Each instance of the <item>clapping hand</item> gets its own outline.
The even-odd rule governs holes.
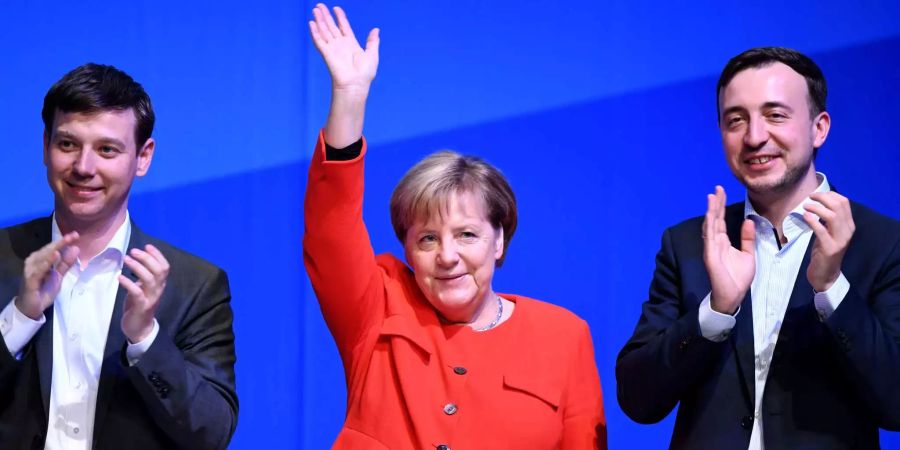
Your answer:
[[[745,219],[741,227],[741,249],[737,249],[732,246],[727,233],[725,219],[726,194],[722,186],[716,186],[714,194],[708,194],[708,208],[702,228],[704,247],[704,261],[711,283],[711,306],[713,310],[725,314],[734,314],[739,307],[751,284],[755,274],[755,226],[751,220]]]

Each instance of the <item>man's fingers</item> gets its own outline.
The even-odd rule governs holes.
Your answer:
[[[825,205],[829,210],[837,211],[849,206],[849,202],[847,198],[833,191],[827,192],[815,192],[810,195],[810,199]]]
[[[826,226],[821,223],[816,215],[810,212],[804,212],[803,217],[804,221],[808,224],[813,231],[820,245],[827,246],[829,249],[834,244],[834,239]]]
[[[132,249],[129,256],[138,261],[144,268],[150,272],[153,281],[147,280],[146,284],[154,286],[164,283],[169,271],[169,264],[161,252],[155,247],[148,244],[144,250],[136,248]]]
[[[162,271],[167,273],[170,267],[168,262],[164,255],[154,246],[150,244],[145,245],[145,251],[156,260]]]
[[[715,206],[717,201],[714,194],[707,194],[707,210],[702,227],[702,237],[706,240],[711,239],[715,232]]]
[[[143,265],[140,261],[129,255],[126,255],[123,262],[128,266],[137,277],[146,286],[150,285],[151,286],[157,284],[154,276],[148,268]]]
[[[146,298],[141,285],[121,274],[118,277],[119,285],[125,289],[128,293],[127,299],[134,303],[130,306],[137,305],[143,308],[143,307],[146,302]]]
[[[834,222],[837,218],[837,214],[832,210],[822,204],[816,203],[808,203],[802,206],[807,212],[819,217],[825,222],[826,226],[829,224]],[[804,216],[806,215],[804,212]]]
[[[753,221],[749,219],[745,219],[741,227],[741,250],[752,255],[755,255],[755,225]]]
[[[719,201],[717,210],[718,218],[724,221],[725,211],[727,203],[727,197],[724,189],[721,185],[717,185],[715,189],[716,189],[716,195]]]

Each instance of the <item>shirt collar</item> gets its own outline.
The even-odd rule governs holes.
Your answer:
[[[132,230],[129,212],[126,210],[124,221],[102,251],[97,254],[93,259],[103,257],[107,255],[115,259],[120,267],[123,263],[124,256],[126,253],[128,244],[130,240]],[[52,222],[51,240],[55,242],[63,237],[59,228],[55,213],[54,211]]]
[[[785,218],[782,224],[782,229],[786,238],[790,241],[800,234],[811,229],[802,217],[805,211],[804,206],[809,203],[817,203],[807,196],[797,205],[793,208]],[[745,194],[744,217],[753,220],[758,226],[761,222],[771,228],[772,224],[765,218],[756,212],[749,198],[749,194]],[[813,192],[827,192],[831,190],[830,185],[825,174],[820,172],[816,172],[817,179],[821,181]],[[757,232],[761,228],[757,226]]]

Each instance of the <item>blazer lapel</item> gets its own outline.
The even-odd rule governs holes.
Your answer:
[[[736,318],[736,323],[732,338],[739,377],[743,388],[742,396],[748,404],[749,412],[754,410],[755,387],[754,344],[753,321],[753,309],[751,292],[749,288],[740,307],[740,312]],[[726,229],[733,247],[740,249],[741,244],[740,237],[740,231],[744,218],[744,203],[738,203],[726,214]]]
[[[123,363],[125,357],[123,351],[126,344],[126,338],[121,330],[121,322],[123,314],[124,304],[127,291],[120,286],[117,291],[113,311],[110,322],[98,386],[98,390],[95,413],[94,436],[98,436],[110,405],[115,385],[125,377]],[[131,234],[126,252],[136,247],[141,249],[146,243],[146,236],[131,222]],[[136,280],[136,276],[131,269],[123,265],[122,274],[129,279]]]

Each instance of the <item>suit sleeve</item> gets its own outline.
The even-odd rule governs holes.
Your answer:
[[[900,377],[900,228],[893,222],[893,233],[886,234],[894,238],[893,245],[881,264],[869,259],[867,270],[877,271],[870,291],[866,294],[860,293],[851,278],[849,292],[825,323],[831,332],[837,353],[851,381],[872,412],[879,427],[896,431],[900,430],[900,388],[898,384]]]
[[[661,249],[656,258],[656,266],[650,289],[650,298],[643,304],[642,314],[632,336],[620,352],[616,363],[617,399],[624,412],[632,419],[640,423],[656,423],[667,416],[697,379],[707,373],[724,346],[723,342],[714,342],[702,337],[698,320],[698,305],[686,306],[681,296],[681,277],[673,244],[672,229],[664,232]]]
[[[212,267],[213,273],[208,275],[196,291],[188,295],[174,296],[169,300],[184,302],[191,305],[180,330],[167,330],[172,324],[160,323],[161,330],[147,351],[134,366],[129,366],[125,358],[125,348],[121,351],[123,367],[157,424],[181,448],[218,450],[226,448],[236,427],[238,408],[238,401],[235,388],[234,364],[236,359],[234,350],[233,315],[230,305],[231,297],[227,277],[223,271]]]
[[[367,330],[377,323],[383,315],[384,287],[382,272],[377,263],[362,216],[362,208],[364,181],[364,161],[366,146],[364,139],[359,157],[338,161],[326,160],[326,146],[321,131],[310,166],[304,209],[305,231],[303,242],[304,262],[326,322],[335,340],[345,366],[345,372],[349,377],[355,349]]]
[[[607,446],[607,431],[600,380],[596,364],[591,336],[587,324],[582,321],[581,329],[566,391],[562,442],[561,449],[568,450],[591,448],[605,450]]]

